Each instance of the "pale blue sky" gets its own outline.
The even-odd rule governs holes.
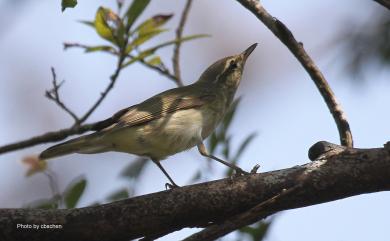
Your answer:
[[[247,170],[257,163],[261,164],[261,172],[294,166],[308,162],[307,149],[319,139],[338,143],[336,127],[322,99],[308,75],[288,50],[250,13],[233,0],[215,1],[195,0],[185,34],[208,33],[213,37],[184,44],[182,51],[182,72],[186,83],[192,83],[206,67],[219,58],[240,52],[255,41],[261,43],[248,61],[245,74],[237,96],[243,96],[242,103],[232,127],[233,143],[238,143],[250,133],[256,130],[259,134],[242,158],[240,165]],[[105,87],[115,65],[115,58],[102,54],[84,54],[79,50],[62,51],[62,43],[66,41],[95,45],[103,43],[91,29],[75,21],[83,19],[92,19],[98,6],[107,2],[114,7],[114,1],[79,1],[77,8],[60,13],[60,0],[27,1],[25,5],[18,7],[6,6],[4,1],[0,1],[2,26],[0,30],[0,71],[2,78],[0,84],[0,145],[35,135],[69,126],[72,120],[57,107],[43,96],[44,90],[51,87],[50,66],[56,67],[58,79],[67,79],[61,90],[66,103],[78,113],[83,113],[94,101]],[[388,123],[390,118],[388,107],[390,99],[389,70],[378,71],[368,68],[365,72],[366,80],[362,86],[358,86],[343,72],[343,54],[328,44],[350,23],[360,25],[382,10],[377,4],[369,0],[325,1],[262,1],[266,8],[288,26],[314,59],[327,78],[343,107],[350,121],[356,147],[379,147],[389,139]],[[388,240],[389,234],[388,225],[390,193],[378,193],[359,196],[324,204],[284,212],[278,215],[268,238],[273,241],[308,240],[327,241],[331,240],[344,241]],[[49,165],[57,173],[61,189],[75,177],[85,173],[89,181],[88,188],[80,203],[81,207],[102,199],[115,189],[123,186],[125,182],[118,178],[119,171],[133,158],[127,155],[108,153],[94,156],[73,155],[53,160]],[[23,156],[42,151],[46,146],[42,145],[0,156],[2,174],[0,178],[0,207],[18,207],[30,201],[50,196],[50,190],[44,177],[39,175],[26,179],[24,175],[25,169],[19,161]],[[122,108],[136,103],[154,94],[174,86],[172,82],[138,64],[128,68],[122,73],[115,89],[91,117],[91,121],[105,118]],[[198,168],[206,164],[195,149],[169,158],[164,164],[177,183],[184,185]],[[166,181],[164,175],[151,163],[143,174],[138,187],[138,195],[162,190]],[[143,19],[157,13],[178,12],[183,6],[183,1],[154,0],[143,15]],[[160,240],[176,240],[189,234],[192,230],[185,230]],[[163,60],[170,66],[171,48],[160,51]],[[215,163],[213,180],[222,177],[224,168]],[[173,31],[162,35],[160,41],[174,38]],[[167,24],[173,29],[177,24],[178,15]]]

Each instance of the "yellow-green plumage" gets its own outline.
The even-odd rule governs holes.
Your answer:
[[[141,103],[119,111],[112,117],[102,121],[98,125],[100,130],[94,133],[77,138],[49,148],[40,154],[40,158],[46,159],[73,153],[81,153],[88,154],[112,151],[129,153],[149,157],[156,162],[169,156],[196,146],[203,145],[202,141],[209,136],[223,118],[233,99],[236,90],[240,82],[246,59],[257,45],[253,45],[241,54],[219,60],[209,67],[201,76],[197,82],[187,86],[171,89],[154,96]]]
[[[168,156],[185,150],[195,146],[199,141],[201,135],[203,139],[209,135],[224,115],[226,107],[223,102],[216,98],[217,94],[212,92],[204,83],[194,87],[198,90],[193,94],[193,86],[187,86],[174,89],[164,92],[128,109],[115,123],[98,132],[77,138],[50,148],[42,153],[41,157],[45,159],[72,153],[96,153],[110,151],[124,152],[138,155],[149,156],[160,161]]]

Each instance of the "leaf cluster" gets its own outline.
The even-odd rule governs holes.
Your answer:
[[[79,21],[93,28],[100,38],[109,43],[106,44],[90,46],[77,44],[77,47],[83,47],[86,53],[97,52],[103,52],[123,57],[126,61],[123,61],[122,68],[126,67],[138,61],[146,62],[148,65],[163,67],[164,65],[159,55],[156,55],[156,51],[162,48],[175,44],[207,36],[202,34],[192,35],[174,39],[160,43],[154,46],[146,48],[142,50],[143,45],[163,33],[169,30],[163,26],[172,18],[173,14],[158,14],[146,19],[140,23],[136,24],[140,16],[145,11],[151,0],[134,0],[125,10],[122,2],[118,2],[118,11],[116,12],[109,8],[102,6],[98,8],[93,21]],[[65,47],[66,48],[75,46],[67,44]]]

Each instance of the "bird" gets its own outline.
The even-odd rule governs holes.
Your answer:
[[[170,189],[178,186],[163,167],[160,162],[170,156],[197,146],[199,153],[203,156],[217,161],[235,170],[238,175],[250,174],[237,166],[214,156],[210,154],[204,144],[204,140],[212,133],[223,118],[232,102],[236,91],[241,81],[246,61],[258,44],[254,43],[241,53],[223,58],[210,65],[200,76],[198,80],[192,84],[167,90],[151,97],[140,103],[121,110],[109,118],[96,123],[93,129],[95,132],[81,136],[53,146],[43,151],[39,156],[42,161],[74,153],[85,154],[91,154],[107,152],[122,152],[150,158],[164,174],[170,182],[166,184]]]

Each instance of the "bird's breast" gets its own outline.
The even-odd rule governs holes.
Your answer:
[[[128,152],[133,154],[150,156],[155,159],[162,160],[169,156],[191,148],[195,146],[209,135],[215,128],[221,118],[221,113],[215,111],[215,108],[210,108],[202,106],[201,108],[195,108],[180,110],[166,115],[160,118],[141,125],[128,128],[124,131],[119,132],[112,138],[114,143],[119,143],[116,145],[116,151]]]
[[[152,121],[142,129],[142,133],[138,134],[145,140],[144,145],[145,149],[147,149],[151,156],[155,156],[159,159],[166,157],[193,147],[199,143],[201,137],[204,117],[202,111],[198,109],[189,109],[185,110],[180,110],[153,121]]]

